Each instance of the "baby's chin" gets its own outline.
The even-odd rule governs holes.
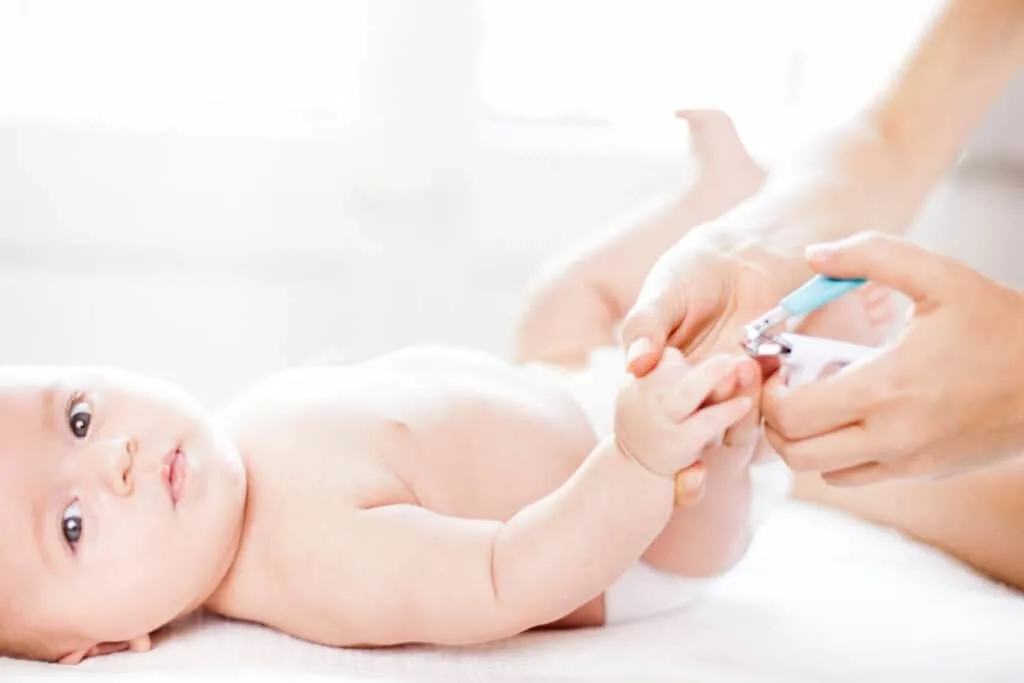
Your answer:
[[[186,485],[186,489],[189,485],[202,491],[185,491],[184,502],[188,502],[189,493],[200,498],[212,498],[211,503],[234,504],[240,508],[244,505],[247,483],[245,463],[240,452],[228,432],[219,424],[211,419],[206,419],[202,425],[197,425],[193,433],[194,437],[183,439],[182,447],[188,458],[191,478]]]
[[[183,534],[181,552],[193,559],[176,558],[174,564],[200,573],[194,578],[195,594],[188,599],[184,612],[188,612],[200,607],[219,586],[230,569],[237,553],[243,528],[247,489],[247,478],[243,458],[226,433],[218,427],[211,426],[201,444],[193,444],[197,452],[189,454],[194,470],[190,471],[176,513],[180,526],[177,531]]]

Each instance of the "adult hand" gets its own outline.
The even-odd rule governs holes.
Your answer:
[[[897,239],[874,234],[862,234],[845,240],[808,249],[808,259],[815,270],[836,277],[864,277],[902,292],[912,299],[914,308],[907,327],[892,348],[866,362],[810,384],[788,389],[777,375],[765,386],[762,403],[769,441],[793,469],[821,471],[826,482],[837,485],[862,485],[890,478],[950,473],[1024,451],[1024,295],[987,279],[961,263]]]
[[[745,254],[725,249],[699,233],[692,233],[682,239],[664,255],[649,275],[639,298],[623,325],[622,335],[627,348],[627,365],[630,372],[638,377],[646,376],[666,347],[678,347],[696,363],[718,352],[733,353],[739,352],[743,325],[774,306],[787,290],[785,280],[777,272],[785,266],[771,268],[766,257],[758,261]],[[756,363],[744,365],[740,393],[754,400],[755,405],[745,419],[730,427],[722,443],[731,446],[747,444],[760,436],[760,414],[755,404],[761,392],[760,374]]]
[[[716,352],[733,352],[743,338],[742,327],[774,306],[813,273],[802,256],[805,245],[853,233],[856,226],[869,225],[899,230],[911,215],[919,194],[882,140],[868,128],[852,127],[813,142],[786,164],[774,168],[759,193],[712,221],[696,228],[661,256],[650,272],[637,299],[624,321],[621,333],[630,372],[641,377],[653,368],[666,345],[680,347],[687,356],[699,361]],[[755,406],[746,420],[726,434],[726,444],[737,445],[760,435],[760,412]]]

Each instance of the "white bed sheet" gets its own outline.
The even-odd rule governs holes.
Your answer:
[[[944,683],[1024,681],[1024,597],[979,576],[941,554],[891,532],[818,507],[794,502],[786,504],[768,521],[745,560],[700,605],[663,619],[587,631],[529,634],[489,646],[458,649],[419,647],[390,650],[336,650],[307,644],[259,627],[205,618],[186,623],[160,640],[150,654],[106,656],[72,668],[0,660],[0,680],[126,680],[160,683],[177,679],[316,682],[379,679],[442,682],[579,680],[821,683],[847,681],[906,681]]]

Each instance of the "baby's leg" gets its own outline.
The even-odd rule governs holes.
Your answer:
[[[717,217],[754,193],[763,182],[764,172],[748,154],[728,116],[717,110],[681,111],[678,116],[689,124],[694,155],[698,168],[695,178],[680,195],[644,208],[640,215],[633,215],[587,244],[575,248],[570,256],[548,265],[529,287],[517,330],[516,355],[519,362],[540,361],[575,366],[582,365],[591,349],[615,344],[615,328],[635,301],[645,277],[660,255],[694,227]]]
[[[891,527],[942,550],[995,578],[1019,588],[1024,588],[1024,475],[1024,460],[1018,459],[974,473],[938,480],[903,480],[856,488],[839,488],[828,486],[815,473],[800,473],[795,478],[793,492],[795,498],[840,509],[869,521]],[[868,345],[876,345],[884,340],[893,308],[885,302],[884,290],[865,290],[837,301],[815,319],[809,319],[803,332]]]
[[[869,283],[818,311],[807,316],[796,330],[802,334],[830,338],[867,346],[879,346],[885,341],[894,316],[894,308],[889,289]]]
[[[702,458],[707,476],[703,497],[692,506],[678,509],[666,527],[645,554],[644,559],[656,568],[683,576],[711,576],[727,570],[742,556],[765,512],[785,499],[789,476],[764,438],[754,444],[742,447],[720,447],[712,449]],[[804,319],[799,329],[801,333],[832,338],[868,346],[876,346],[884,341],[893,316],[893,308],[889,290],[869,284]],[[708,529],[714,530],[718,540],[705,538]],[[720,533],[723,528],[731,530],[729,534]],[[758,470],[751,471],[752,462]]]
[[[677,498],[677,507],[664,529],[644,553],[643,559],[654,568],[680,576],[694,578],[715,576],[724,572],[743,556],[752,537],[751,509],[754,492],[750,466],[757,444],[752,442],[741,445],[717,445],[706,447],[701,456],[699,469],[690,469],[682,476],[704,475],[703,493],[698,499],[685,494]],[[731,399],[742,391],[738,376],[734,375],[715,390],[707,402],[714,403]]]

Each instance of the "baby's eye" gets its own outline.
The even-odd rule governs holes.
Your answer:
[[[71,431],[75,437],[81,439],[87,436],[92,417],[90,403],[79,397],[73,399],[68,408],[68,423]]]
[[[83,527],[81,514],[78,502],[76,501],[68,506],[63,513],[62,522],[62,533],[66,541],[73,551],[76,545],[81,539],[83,531]]]

